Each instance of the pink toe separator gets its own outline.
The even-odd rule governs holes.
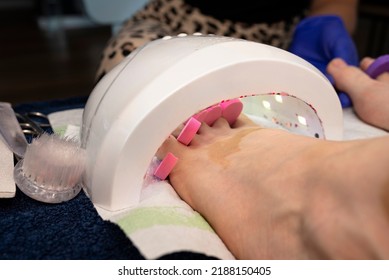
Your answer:
[[[214,122],[222,116],[222,110],[219,104],[210,107],[194,115],[193,114],[193,118],[197,119],[198,121],[203,122],[210,126],[212,126]]]
[[[173,155],[173,154],[169,152],[162,161],[159,165],[154,172],[154,176],[155,176],[162,180],[165,180],[173,169],[176,164],[178,160],[178,158]]]
[[[203,123],[204,121],[207,125],[212,126],[214,122],[222,116],[222,109],[219,104],[214,106],[213,106],[205,110],[206,112],[205,119],[204,117]]]
[[[243,103],[238,99],[232,99],[221,103],[220,105],[222,109],[222,116],[227,120],[230,125],[233,125],[241,113],[243,109]]]
[[[204,121],[207,116],[207,110],[202,110],[204,111],[201,111],[198,113],[192,116],[192,117],[196,119],[200,122],[204,122]]]
[[[189,144],[192,140],[201,126],[201,122],[192,117],[188,121],[185,125],[181,132],[177,138],[177,140],[181,143],[185,145],[189,145]]]

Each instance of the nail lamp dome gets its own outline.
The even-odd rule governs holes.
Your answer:
[[[338,140],[342,138],[342,109],[336,93],[331,84],[320,71],[304,60],[281,49],[262,44],[239,39],[215,36],[192,35],[188,36],[167,37],[153,41],[135,51],[112,70],[96,85],[88,100],[83,114],[82,145],[87,151],[87,161],[85,181],[86,190],[94,204],[109,211],[117,211],[136,206],[139,202],[143,179],[152,158],[159,147],[175,128],[192,115],[205,108],[220,101],[250,95],[263,95],[271,93],[287,93],[313,108],[313,111],[326,139]],[[294,115],[293,102],[289,106],[279,107],[274,113],[281,116],[285,111],[290,115]],[[252,102],[246,106],[251,108],[257,106]]]

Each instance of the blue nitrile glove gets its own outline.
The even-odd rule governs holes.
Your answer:
[[[326,68],[329,62],[334,58],[342,58],[347,64],[357,66],[359,61],[358,53],[354,41],[346,29],[342,20],[339,16],[331,15],[327,15],[323,16],[312,16],[302,20],[296,27],[289,51],[297,55],[306,60],[315,66],[334,84],[333,78],[326,72]],[[351,99],[344,93],[340,93],[339,97],[343,108],[351,106]]]

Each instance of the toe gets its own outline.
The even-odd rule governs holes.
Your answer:
[[[161,160],[170,152],[175,155],[175,156],[180,157],[179,155],[182,153],[183,149],[185,146],[177,141],[175,137],[171,135],[170,135],[159,148],[156,153],[156,157]]]
[[[246,115],[242,113],[238,118],[235,123],[234,122],[233,128],[237,128],[251,126],[258,126],[258,124],[257,124],[253,121]]]
[[[181,132],[184,127],[184,124],[180,124],[171,134],[175,137],[177,138],[178,136]]]
[[[230,128],[230,126],[228,122],[225,118],[221,117],[222,118],[217,119],[212,126],[212,128]]]
[[[334,77],[335,83],[338,89],[347,93],[348,93],[353,100],[354,103],[362,102],[364,98],[364,93],[368,92],[370,88],[375,81],[371,79],[368,75],[358,68],[353,66],[349,66],[343,61],[339,59],[335,59],[328,65],[328,72]],[[359,85],[358,87],[355,87],[355,83]]]
[[[203,122],[201,125],[201,126],[198,132],[199,135],[203,135],[209,133],[211,130],[212,129],[207,123]]]
[[[361,60],[360,65],[361,69],[364,71],[366,71],[370,65],[374,62],[374,59],[370,57],[365,57]]]

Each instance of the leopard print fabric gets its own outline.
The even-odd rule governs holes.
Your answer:
[[[243,22],[235,22],[228,20],[222,21],[204,14],[197,8],[187,4],[182,0],[152,0],[145,7],[124,23],[119,32],[113,37],[109,41],[103,52],[99,68],[96,77],[96,82],[100,80],[104,75],[119,63],[134,50],[148,42],[168,35],[173,36],[183,33],[191,34],[195,33],[210,34],[234,37],[267,44],[284,49],[288,47],[292,37],[294,28],[301,18],[301,16],[296,16],[292,21],[288,22],[283,21],[271,24],[263,23],[248,24]]]

